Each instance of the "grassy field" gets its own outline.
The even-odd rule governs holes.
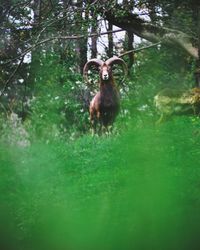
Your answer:
[[[200,242],[199,238],[200,226],[200,120],[196,118],[179,117],[156,127],[150,123],[135,123],[134,119],[126,131],[117,136],[92,137],[88,134],[73,141],[58,141],[47,144],[36,140],[29,148],[17,148],[2,144],[0,148],[0,240],[0,249],[42,250],[116,249],[127,250],[131,249],[144,250],[200,249]]]

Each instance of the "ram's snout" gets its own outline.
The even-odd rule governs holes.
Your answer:
[[[106,66],[104,66],[101,72],[101,76],[102,80],[106,81],[107,80],[109,79],[109,74],[108,67]]]

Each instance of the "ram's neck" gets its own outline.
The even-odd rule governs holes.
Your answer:
[[[101,82],[100,87],[100,91],[110,91],[108,90],[112,91],[111,90],[115,89],[115,85],[109,82],[110,83],[106,82]]]
[[[101,78],[100,87],[100,91],[109,91],[116,90],[116,88],[113,77],[112,77],[108,80],[102,80]]]
[[[113,105],[119,102],[119,94],[117,89],[114,83],[115,82],[101,82],[100,88],[100,92],[101,102],[105,103],[104,104],[104,105],[109,106]]]

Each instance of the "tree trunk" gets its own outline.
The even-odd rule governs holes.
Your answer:
[[[109,58],[113,56],[113,46],[114,48],[113,43],[113,37],[112,33],[109,33],[108,36],[108,46],[107,55]],[[110,32],[113,28],[113,26],[111,22],[108,22],[108,29]]]
[[[198,44],[198,59],[196,61],[196,65],[195,78],[195,82],[197,87],[200,87],[200,5],[198,5],[196,10],[197,12],[196,11],[197,15],[197,28]]]
[[[134,36],[132,32],[128,31],[126,32],[127,42],[127,50],[129,51],[134,49],[133,44],[134,40]],[[134,6],[134,1],[124,0],[123,0],[123,4],[127,12],[131,12],[133,10]],[[130,69],[134,63],[134,52],[130,53],[128,55],[129,58],[128,67]]]
[[[92,58],[96,58],[97,56],[97,36],[96,38],[95,36],[91,38],[91,56]],[[91,29],[91,33],[97,33],[97,17],[92,9],[91,14],[92,18],[93,16],[93,20],[91,26],[92,26]]]
[[[80,70],[81,74],[83,73],[83,69],[85,64],[86,64],[87,60],[88,42],[88,37],[86,36],[85,38],[81,39],[79,44],[80,46]],[[85,27],[82,28],[84,34],[87,34],[87,28]],[[86,16],[85,18],[87,19],[88,17]]]
[[[34,89],[34,87],[36,79],[36,74],[37,68],[38,68],[40,64],[40,59],[39,61],[40,55],[40,48],[37,48],[32,51],[31,52],[31,57],[30,70],[30,74],[28,78],[28,82],[32,83],[31,84],[31,88]],[[37,30],[40,24],[40,14],[41,0],[34,0],[33,5],[33,19],[32,32],[33,34],[38,31]]]
[[[128,42],[128,51],[133,50],[134,48],[133,44],[134,40],[134,36],[132,32],[127,32]],[[129,52],[129,57],[128,68],[130,69],[134,63],[134,52],[130,53]]]
[[[88,12],[87,10],[83,13],[84,10],[82,10],[83,5],[83,1],[81,0],[76,4],[79,9],[77,10],[77,14],[76,18],[78,31],[80,34],[86,34],[88,33],[88,25],[86,24],[88,20]],[[79,63],[79,71],[82,75],[84,66],[87,61],[87,55],[88,39],[87,35],[83,38],[77,41],[77,48]]]
[[[41,0],[34,0],[33,4],[34,18],[33,16],[34,20],[34,26],[35,26],[37,27],[40,23],[41,12],[40,14],[41,7]]]

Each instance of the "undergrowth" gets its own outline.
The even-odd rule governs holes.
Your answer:
[[[93,137],[89,135],[85,135],[73,140],[55,140],[51,143],[36,141],[26,148],[1,145],[0,155],[1,169],[0,178],[1,220],[1,249],[128,249],[189,249],[193,242],[199,247],[198,233],[199,229],[199,184],[200,170],[199,149],[200,125],[198,118],[178,117],[156,127],[150,122],[132,119],[126,131],[117,136],[111,136]]]

